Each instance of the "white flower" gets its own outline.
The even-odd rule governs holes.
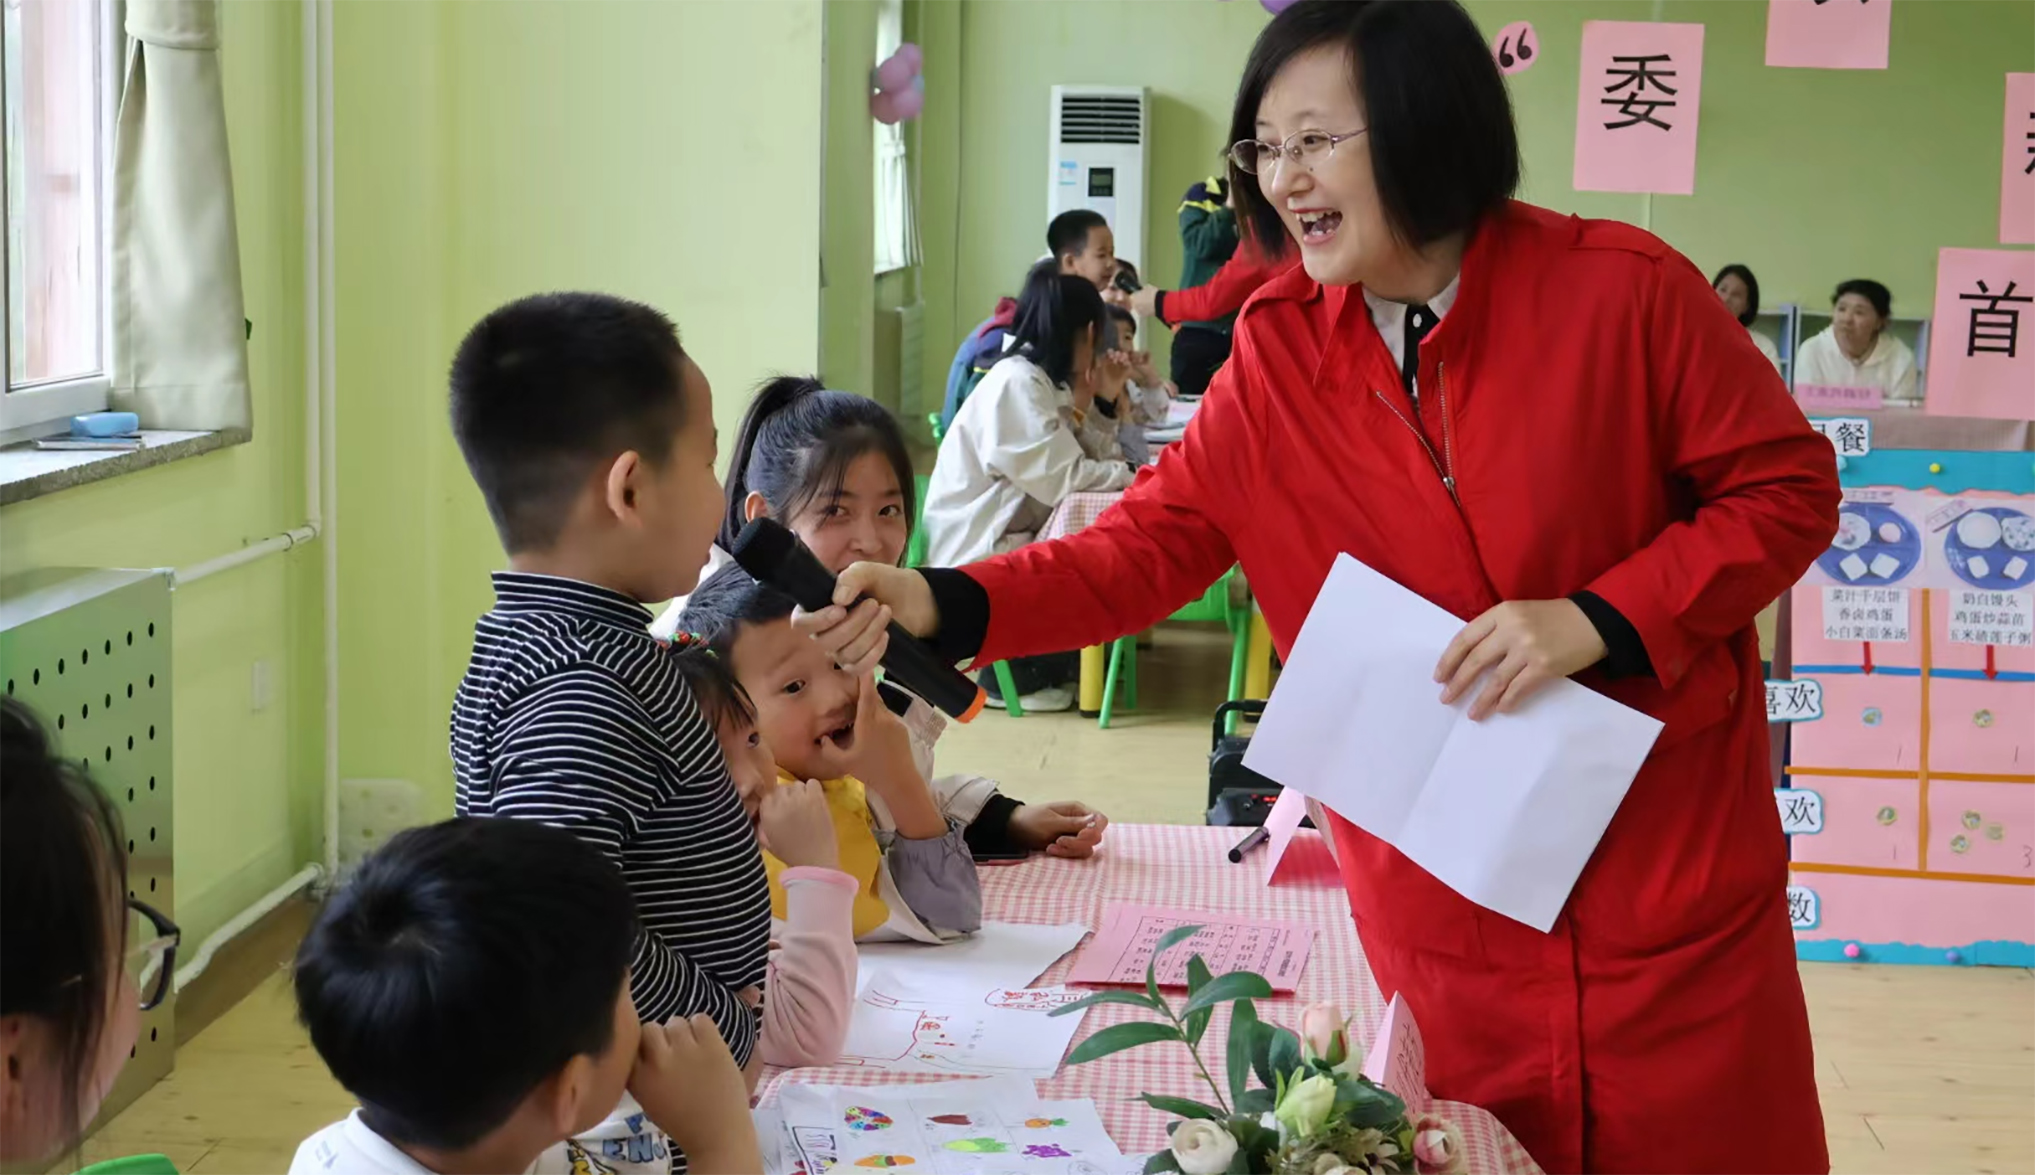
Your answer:
[[[1324,1152],[1316,1157],[1312,1170],[1310,1175],[1348,1175],[1350,1169],[1336,1153]]]
[[[1274,1111],[1276,1117],[1296,1138],[1308,1138],[1322,1127],[1333,1108],[1337,1090],[1333,1078],[1316,1074],[1288,1087],[1284,1098]]]
[[[1180,1123],[1173,1131],[1170,1148],[1182,1175],[1221,1175],[1228,1170],[1237,1150],[1236,1140],[1227,1130],[1214,1122],[1203,1120],[1188,1120]]]

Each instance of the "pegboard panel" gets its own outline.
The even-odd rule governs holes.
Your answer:
[[[63,753],[86,768],[122,814],[129,892],[175,919],[170,608],[169,578],[165,572],[121,570],[37,571],[0,582],[0,674],[7,694],[37,710]],[[100,1120],[110,1118],[171,1069],[175,1053],[174,998],[144,1016],[134,1054],[105,1103]],[[186,941],[179,955],[186,957],[197,945]]]

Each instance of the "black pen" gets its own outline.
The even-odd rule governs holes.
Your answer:
[[[1269,834],[1265,828],[1261,826],[1252,831],[1240,842],[1228,851],[1228,859],[1233,863],[1241,863],[1245,855],[1269,838]]]

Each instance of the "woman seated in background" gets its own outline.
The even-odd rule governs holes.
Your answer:
[[[1914,352],[1903,342],[1887,332],[1891,308],[1891,292],[1878,281],[1855,279],[1840,283],[1834,292],[1832,325],[1803,343],[1792,368],[1794,386],[1861,387],[1882,389],[1887,400],[1909,403],[1919,400]]]
[[[939,450],[923,514],[931,565],[958,567],[1031,543],[1061,501],[1074,492],[1125,490],[1135,474],[1121,453],[1114,407],[1124,399],[1129,367],[1122,355],[1107,350],[1108,314],[1101,294],[1088,279],[1034,267],[1020,297],[1008,348],[956,413]],[[1025,709],[1046,712],[1071,708],[1074,698],[1064,686],[1078,674],[1078,658],[1070,653],[1010,662],[1013,680]],[[994,704],[1002,704],[997,681],[985,670],[983,684]]]
[[[1752,329],[1760,307],[1759,285],[1752,271],[1744,264],[1732,263],[1719,270],[1713,280],[1713,289],[1731,312],[1747,330],[1752,342],[1776,369],[1780,370],[1780,356],[1775,342],[1759,331]]]

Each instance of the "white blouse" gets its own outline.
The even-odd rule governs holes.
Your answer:
[[[1778,372],[1781,368],[1781,359],[1776,345],[1773,340],[1761,333],[1748,327],[1747,332],[1756,347],[1774,366]]]
[[[1871,351],[1862,362],[1855,362],[1843,352],[1834,335],[1834,328],[1828,327],[1803,343],[1794,363],[1793,382],[1795,386],[1866,387],[1881,389],[1888,400],[1912,403],[1919,399],[1916,366],[1912,350],[1901,340],[1884,331],[1878,336]]]
[[[1062,499],[1075,492],[1121,490],[1129,487],[1135,473],[1117,449],[1116,426],[1091,412],[1076,414],[1070,391],[1053,383],[1042,369],[1023,356],[1009,355],[993,366],[956,414],[942,442],[930,482],[923,514],[929,566],[960,567],[1031,542]],[[1086,436],[1090,421],[1097,425],[1093,439]]]

